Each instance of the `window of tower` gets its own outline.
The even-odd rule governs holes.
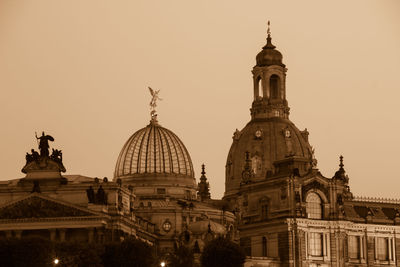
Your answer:
[[[279,76],[278,76],[274,74],[270,77],[270,87],[271,97],[272,99],[276,99],[279,98],[279,93],[280,81]]]
[[[308,194],[306,200],[306,206],[307,218],[314,219],[321,219],[322,217],[322,202],[320,196],[317,194],[312,192]]]
[[[263,97],[262,82],[262,81],[261,77],[257,77],[256,79],[255,90],[255,100],[257,100]]]

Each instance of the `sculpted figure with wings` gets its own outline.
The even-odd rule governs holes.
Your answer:
[[[155,109],[157,105],[157,100],[162,100],[158,95],[160,90],[154,90],[150,87],[148,87],[149,90],[152,96],[151,103],[150,101],[151,115],[152,117],[156,115],[156,111]]]

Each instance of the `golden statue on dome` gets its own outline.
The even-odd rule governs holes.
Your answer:
[[[149,105],[150,105],[151,112],[150,113],[152,120],[155,119],[156,119],[157,114],[156,113],[156,109],[155,109],[157,106],[157,100],[162,100],[158,95],[160,91],[161,90],[154,90],[150,87],[148,87],[149,90],[152,96],[152,98]]]

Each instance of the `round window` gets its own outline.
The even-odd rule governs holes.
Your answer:
[[[168,221],[170,220],[166,220],[163,224],[163,226],[162,226],[164,231],[168,232],[170,231],[172,226],[170,222]]]

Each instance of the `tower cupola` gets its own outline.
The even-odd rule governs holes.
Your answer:
[[[278,117],[287,119],[289,115],[289,109],[286,97],[286,88],[285,84],[286,72],[287,70],[282,61],[283,56],[272,43],[270,24],[268,21],[267,39],[267,43],[257,55],[256,58],[256,64],[253,68],[254,98],[252,105],[251,112],[252,119]]]

